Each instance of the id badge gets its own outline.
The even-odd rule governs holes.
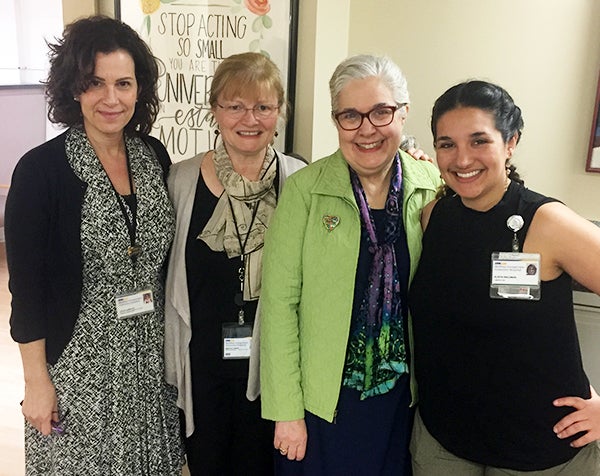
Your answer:
[[[247,359],[250,357],[250,353],[252,338],[252,323],[248,324],[230,323],[225,323],[222,327],[222,359]]]
[[[151,289],[141,289],[118,295],[115,298],[117,317],[120,319],[124,319],[149,313],[154,311],[154,304],[153,293]]]
[[[502,252],[493,252],[491,259],[491,272],[490,297],[496,299],[539,300],[541,296],[540,277],[540,254],[536,253]]]

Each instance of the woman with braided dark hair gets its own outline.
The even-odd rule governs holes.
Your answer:
[[[600,451],[596,441],[600,436],[600,399],[590,385],[583,368],[574,319],[571,287],[572,277],[596,293],[600,293],[600,230],[558,201],[527,189],[509,162],[523,130],[521,112],[505,89],[485,81],[469,81],[450,88],[435,102],[431,122],[438,165],[447,188],[445,195],[423,208],[423,251],[409,295],[415,339],[415,368],[420,400],[411,443],[414,475],[514,475],[534,471],[536,475],[600,475]]]

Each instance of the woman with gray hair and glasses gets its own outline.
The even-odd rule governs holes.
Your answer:
[[[358,54],[340,63],[330,81],[332,116],[338,132],[339,148],[335,153],[306,167],[288,179],[266,237],[263,265],[261,352],[262,417],[276,421],[274,445],[282,455],[275,461],[278,474],[411,474],[408,443],[413,417],[412,409],[410,323],[406,303],[407,290],[421,252],[420,209],[433,197],[440,182],[438,170],[428,161],[416,161],[399,149],[409,106],[407,82],[399,68],[389,58]]]

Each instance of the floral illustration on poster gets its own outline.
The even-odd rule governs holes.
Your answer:
[[[291,1],[277,0],[122,0],[115,5],[121,19],[137,30],[159,60],[160,74],[158,87],[161,109],[152,134],[165,144],[174,162],[185,159],[212,148],[215,138],[215,127],[211,122],[210,106],[208,102],[210,87],[214,71],[223,59],[233,54],[248,51],[260,52],[268,56],[279,66],[286,90],[290,67],[289,48],[291,37]],[[280,130],[276,146],[282,150],[285,142],[285,130]]]

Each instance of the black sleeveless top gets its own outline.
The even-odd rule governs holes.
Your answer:
[[[465,207],[458,196],[442,198],[434,207],[423,241],[423,249],[419,266],[410,289],[409,302],[413,318],[416,378],[419,386],[420,412],[427,429],[447,450],[458,456],[481,464],[524,471],[545,469],[566,462],[578,452],[568,444],[577,437],[560,441],[551,429],[564,416],[574,410],[567,407],[553,407],[552,400],[565,396],[590,397],[589,383],[583,369],[574,318],[570,276],[566,273],[551,281],[542,282],[540,301],[493,299],[489,297],[492,251],[510,251],[513,233],[506,227],[507,218],[514,214],[522,215],[526,225],[517,233],[521,249],[534,214],[541,205],[554,200],[535,193],[516,183],[511,183],[501,202],[487,212],[479,212]]]

